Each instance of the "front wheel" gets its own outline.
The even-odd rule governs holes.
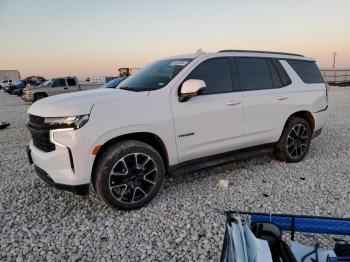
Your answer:
[[[122,209],[133,209],[141,207],[153,199],[156,194],[159,190],[163,181],[165,174],[165,170],[162,158],[154,148],[140,141],[129,140],[117,143],[106,149],[98,160],[95,176],[95,186],[97,193],[108,205]]]
[[[312,135],[310,126],[306,120],[302,118],[297,117],[293,117],[289,119],[284,129],[281,137],[276,146],[275,151],[276,158],[283,161],[290,162],[298,162],[302,160],[306,155],[309,149]]]

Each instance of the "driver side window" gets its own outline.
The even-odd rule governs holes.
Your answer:
[[[64,87],[66,86],[66,82],[65,79],[55,79],[51,87]]]
[[[233,91],[231,74],[229,63],[229,58],[213,58],[215,59],[210,59],[203,62],[199,65],[187,76],[186,80],[191,79],[197,79],[202,80],[206,83],[206,88],[200,93],[203,95],[212,94],[227,93]]]

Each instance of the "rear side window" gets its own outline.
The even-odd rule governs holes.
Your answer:
[[[186,79],[198,79],[202,80],[206,83],[206,87],[201,94],[214,94],[231,92],[233,91],[231,75],[230,67],[228,58],[215,58],[203,62],[198,66],[190,73]]]
[[[287,60],[288,62],[294,70],[305,83],[324,83],[324,80],[320,72],[315,63],[315,62],[310,61],[294,60]]]
[[[75,79],[69,78],[71,79],[67,79],[68,86],[76,86],[76,82]]]
[[[264,58],[244,57],[238,57],[237,60],[237,66],[239,75],[240,89],[246,91],[257,90],[270,89],[275,87],[273,80],[272,74],[270,73],[271,65],[268,60]]]

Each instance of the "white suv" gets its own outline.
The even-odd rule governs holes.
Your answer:
[[[150,201],[158,191],[166,174],[187,172],[261,154],[274,153],[278,159],[289,162],[301,161],[308,152],[311,139],[320,132],[327,119],[327,87],[313,59],[294,54],[271,52],[225,50],[215,53],[177,56],[154,62],[120,84],[119,89],[101,89],[54,96],[37,102],[30,107],[28,126],[33,138],[27,149],[29,158],[40,177],[53,186],[85,195],[91,183],[101,198],[109,205],[124,209],[137,208]]]

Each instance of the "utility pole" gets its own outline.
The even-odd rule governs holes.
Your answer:
[[[336,57],[337,53],[335,52],[333,52],[333,65],[332,69],[335,70],[335,65]]]
[[[335,67],[336,57],[337,53],[335,52],[333,52],[333,68],[332,66],[334,77],[333,81],[335,84],[337,77],[336,73],[338,72],[335,71]]]

